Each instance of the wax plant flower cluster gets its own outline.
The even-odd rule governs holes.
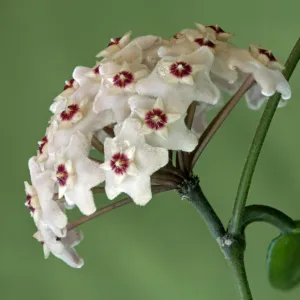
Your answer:
[[[45,135],[38,144],[37,155],[29,159],[31,183],[25,182],[26,202],[37,228],[34,236],[43,246],[45,258],[51,253],[72,267],[79,268],[85,264],[74,248],[82,239],[82,234],[74,228],[81,222],[69,222],[65,211],[77,207],[82,214],[91,218],[101,214],[102,210],[97,210],[93,194],[102,190],[111,201],[124,192],[130,197],[115,203],[116,207],[132,201],[138,205],[145,206],[156,193],[174,189],[194,204],[198,210],[208,205],[192,170],[200,154],[210,138],[208,132],[216,131],[236,101],[244,95],[250,109],[259,109],[276,91],[281,95],[276,107],[284,106],[291,95],[291,88],[282,73],[284,68],[268,50],[252,45],[247,49],[238,48],[229,41],[234,36],[217,25],[205,26],[197,23],[194,29],[185,29],[177,33],[170,39],[149,35],[131,38],[131,32],[110,40],[106,48],[98,53],[99,60],[93,67],[75,67],[71,79],[67,81],[62,92],[56,97],[50,107],[52,114]],[[214,121],[207,128],[206,119],[207,111],[224,106],[222,93],[233,95],[231,100],[221,109]],[[219,234],[214,234],[220,245],[229,245],[220,223]],[[103,160],[90,156],[93,148],[103,154]]]

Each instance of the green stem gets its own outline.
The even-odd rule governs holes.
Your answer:
[[[229,264],[231,267],[235,276],[237,284],[241,298],[241,300],[251,300],[253,299],[251,293],[250,287],[248,282],[244,261],[244,256],[243,252],[238,256],[232,256],[232,260],[229,260]]]
[[[264,222],[270,224],[282,232],[290,232],[294,230],[296,226],[294,221],[288,216],[281,211],[269,206],[261,205],[249,205],[251,206],[246,206],[244,211],[242,223],[242,228],[243,232],[246,227],[250,224],[256,222]]]
[[[245,245],[244,240],[230,237],[226,232],[221,221],[207,199],[206,198],[199,185],[199,180],[197,176],[192,176],[192,177],[184,181],[182,185],[178,190],[178,191],[182,198],[188,200],[199,213],[204,221],[210,232],[220,247],[220,248],[232,269],[235,277],[240,295],[242,300],[252,300],[251,292],[249,286],[246,274],[243,256],[244,254]]]
[[[178,191],[182,198],[188,200],[199,213],[204,221],[209,230],[211,234],[217,241],[221,239],[225,234],[225,230],[222,223],[214,210],[206,198],[201,189],[199,185],[199,180],[197,176],[193,176],[189,179],[184,181],[182,185],[178,190]]]
[[[267,104],[260,121],[254,136],[240,180],[233,210],[233,216],[229,227],[229,231],[233,236],[241,234],[242,224],[242,217],[253,175],[259,155],[267,133],[281,97],[277,92],[275,95],[270,98]],[[300,40],[299,38],[291,53],[285,65],[285,69],[283,72],[283,74],[288,81],[290,78],[300,58]]]

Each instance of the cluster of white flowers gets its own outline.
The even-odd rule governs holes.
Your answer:
[[[217,105],[222,91],[234,93],[249,74],[253,75],[256,83],[246,94],[246,100],[251,108],[259,108],[267,98],[277,92],[282,94],[281,106],[291,97],[290,87],[281,72],[282,67],[270,52],[258,47],[250,46],[249,50],[237,48],[227,41],[233,36],[223,31],[219,26],[204,26],[196,23],[196,29],[186,29],[176,34],[169,40],[150,35],[138,37],[130,41],[131,32],[126,33],[123,37],[111,39],[107,47],[96,56],[103,58],[91,68],[85,67],[75,67],[71,80],[67,81],[63,92],[56,97],[50,108],[53,113],[44,137],[39,143],[38,154],[29,160],[29,164],[32,186],[25,181],[26,201],[38,230],[34,237],[43,244],[46,257],[50,252],[71,266],[78,268],[83,265],[83,261],[74,249],[83,236],[74,229],[68,231],[65,210],[77,206],[84,215],[92,215],[96,209],[91,189],[104,182],[107,197],[112,200],[121,193],[127,193],[137,205],[146,205],[151,198],[151,175],[169,162],[168,150],[191,152],[196,147],[199,137],[205,128],[205,113],[208,108]],[[99,163],[89,158],[92,137],[97,137],[104,145],[104,163]],[[187,128],[185,121],[187,110],[194,100],[197,104],[192,130]],[[106,134],[108,128],[114,133],[116,137],[111,137]]]

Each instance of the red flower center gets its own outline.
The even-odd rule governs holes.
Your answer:
[[[215,46],[215,44],[208,39],[206,38],[197,38],[193,41],[196,42],[200,47],[202,46],[206,46],[212,48],[216,47]]]
[[[170,66],[169,71],[170,69],[171,74],[172,74],[176,77],[181,78],[190,75],[192,72],[192,66],[185,62],[179,61],[181,62],[176,62]]]
[[[93,73],[97,75],[99,74],[99,66],[98,66],[93,69]]]
[[[64,90],[71,88],[74,86],[75,81],[73,78],[68,81],[66,83],[64,87]]]
[[[270,50],[266,50],[266,49],[259,48],[259,53],[263,55],[267,56],[267,58],[271,61],[277,61],[277,60],[274,56]]]
[[[46,135],[38,144],[39,144],[39,147],[38,148],[39,154],[43,154],[43,149],[48,142],[48,139]]]
[[[128,157],[123,153],[119,153],[121,152],[114,154],[111,159],[110,162],[111,169],[118,175],[122,175],[126,173],[129,167],[130,162]]]
[[[167,116],[162,110],[153,108],[152,110],[147,112],[145,118],[145,124],[149,127],[154,130],[158,130],[164,127],[166,124],[168,120],[167,121]]]
[[[121,40],[121,37],[115,37],[117,38],[112,38],[108,45],[106,46],[118,45],[120,40]]]
[[[61,165],[58,165],[56,173],[56,177],[57,179],[58,185],[63,186],[65,186],[67,182],[69,175],[69,174],[64,164],[59,164]]]
[[[129,84],[131,84],[134,80],[134,76],[131,72],[125,71],[121,71],[113,77],[113,84],[118,87],[121,88],[123,88]]]
[[[225,32],[220,26],[216,25],[209,25],[211,26],[207,26],[205,27],[210,28],[214,30],[217,34],[221,33],[225,33]]]
[[[27,194],[26,197],[26,201],[25,203],[26,205],[29,209],[31,213],[34,213],[35,212],[35,208],[32,206],[31,202],[32,196],[29,194]]]
[[[62,121],[70,121],[79,110],[79,106],[76,104],[72,104],[67,107],[67,109],[62,112],[61,111],[60,117]]]

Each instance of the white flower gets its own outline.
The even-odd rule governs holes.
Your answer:
[[[143,125],[141,131],[141,133],[145,135],[145,140],[147,144],[156,147],[161,147],[172,150],[180,150],[190,152],[194,150],[198,142],[196,136],[189,130],[187,128],[185,124],[185,119],[186,113],[178,113],[171,100],[170,99],[164,100],[157,98],[158,99],[142,96],[134,96],[129,99],[129,104],[133,112],[132,117],[141,121]]]
[[[146,66],[139,63],[135,63],[131,64],[124,62],[120,65],[111,61],[100,65],[99,70],[100,73],[104,79],[104,84],[109,90],[111,94],[118,94],[126,92],[135,92],[135,83],[141,78],[148,76],[149,72]]]
[[[78,131],[79,131],[85,135],[88,136],[108,125],[115,122],[115,117],[113,111],[110,109],[106,109],[97,113],[93,111],[92,104],[88,99],[84,99],[78,103],[74,102],[69,104],[66,108],[52,118],[50,127],[52,125],[51,137],[48,141],[47,146],[48,153],[55,153],[63,148],[68,146],[72,135]]]
[[[212,104],[216,104],[220,96],[220,92],[212,82],[209,76],[209,72],[214,58],[212,53],[204,47],[203,47],[186,56],[182,56],[179,58],[166,57],[161,60],[149,76],[140,80],[136,85],[136,89],[139,94],[155,97],[166,98],[172,97],[177,99],[179,98],[189,106],[192,101],[204,102]]]
[[[109,58],[113,61],[114,61],[120,64],[125,63],[123,62],[131,63],[135,62],[136,63],[141,63],[147,52],[149,53],[149,49],[155,44],[157,45],[161,39],[156,36],[149,35],[145,36],[142,36],[138,37],[133,40],[122,49]]]
[[[128,98],[135,93],[135,85],[138,80],[142,77],[148,74],[148,69],[144,65],[138,64],[132,64],[130,65],[126,63],[122,65],[115,64],[114,62],[110,62],[103,64],[100,68],[100,73],[106,80],[96,97],[93,104],[93,110],[97,113],[101,112],[104,110],[112,110],[116,121],[121,122],[125,120],[129,116],[130,112],[128,102]]]
[[[98,53],[96,56],[97,57],[107,57],[111,56],[117,52],[121,49],[125,47],[129,42],[130,41],[130,37],[132,33],[133,32],[129,31],[126,33],[121,37],[111,38],[111,39],[106,48]]]
[[[101,168],[105,170],[105,188],[108,199],[113,199],[123,192],[129,195],[136,204],[143,205],[147,204],[152,197],[150,177],[153,173],[168,163],[168,151],[165,149],[151,146],[146,144],[144,136],[140,134],[142,126],[138,120],[132,119],[125,120],[121,130],[115,138],[106,138],[104,145],[105,153],[105,163],[101,165]]]
[[[70,266],[74,268],[81,268],[84,264],[83,259],[79,257],[74,247],[79,244],[83,237],[82,233],[75,230],[70,230],[65,237],[61,238],[55,236],[51,230],[45,225],[41,226],[40,230],[32,236],[39,241],[43,245],[43,249],[45,258],[48,258],[51,253],[63,261]]]
[[[208,35],[210,38],[222,41],[226,41],[234,36],[233,35],[233,34],[226,32],[218,25],[213,25],[205,26],[199,23],[195,23],[196,26],[201,33],[204,34]]]
[[[88,154],[90,149],[90,145],[86,137],[81,132],[77,132],[72,135],[71,140],[67,148],[63,152],[61,156],[56,163],[54,176],[52,176],[58,185],[59,198],[64,196],[66,201],[69,205],[76,204],[82,213],[86,215],[92,214],[96,209],[91,188],[99,184],[104,181],[104,173],[97,163],[88,158]]]
[[[61,236],[65,235],[65,230],[67,223],[67,218],[60,206],[58,202],[54,200],[56,191],[54,182],[51,179],[51,171],[47,169],[43,171],[41,165],[37,161],[36,157],[32,157],[29,161],[29,167],[31,178],[32,183],[34,188],[25,183],[27,197],[32,197],[30,198],[35,200],[31,203],[36,205],[35,209],[39,209],[37,203],[39,203],[41,211],[38,212],[39,216],[42,216],[43,220],[56,235]]]
[[[36,189],[27,182],[25,180],[24,184],[25,186],[26,200],[25,204],[28,208],[32,217],[33,217],[35,224],[37,224],[42,215],[41,210],[40,204],[36,190]]]
[[[287,81],[282,74],[280,70],[276,69],[273,69],[274,67],[280,65],[277,63],[272,63],[273,56],[270,52],[263,49],[259,48],[260,53],[261,53],[259,57],[256,58],[251,55],[249,51],[242,49],[235,48],[231,48],[229,57],[228,62],[229,67],[233,69],[238,68],[245,73],[252,74],[257,83],[261,88],[261,92],[264,96],[268,97],[272,96],[275,92],[279,92],[281,95],[283,100],[288,100],[291,96],[291,92],[290,87]],[[265,61],[260,56],[266,56]],[[270,67],[272,66],[272,70]]]

